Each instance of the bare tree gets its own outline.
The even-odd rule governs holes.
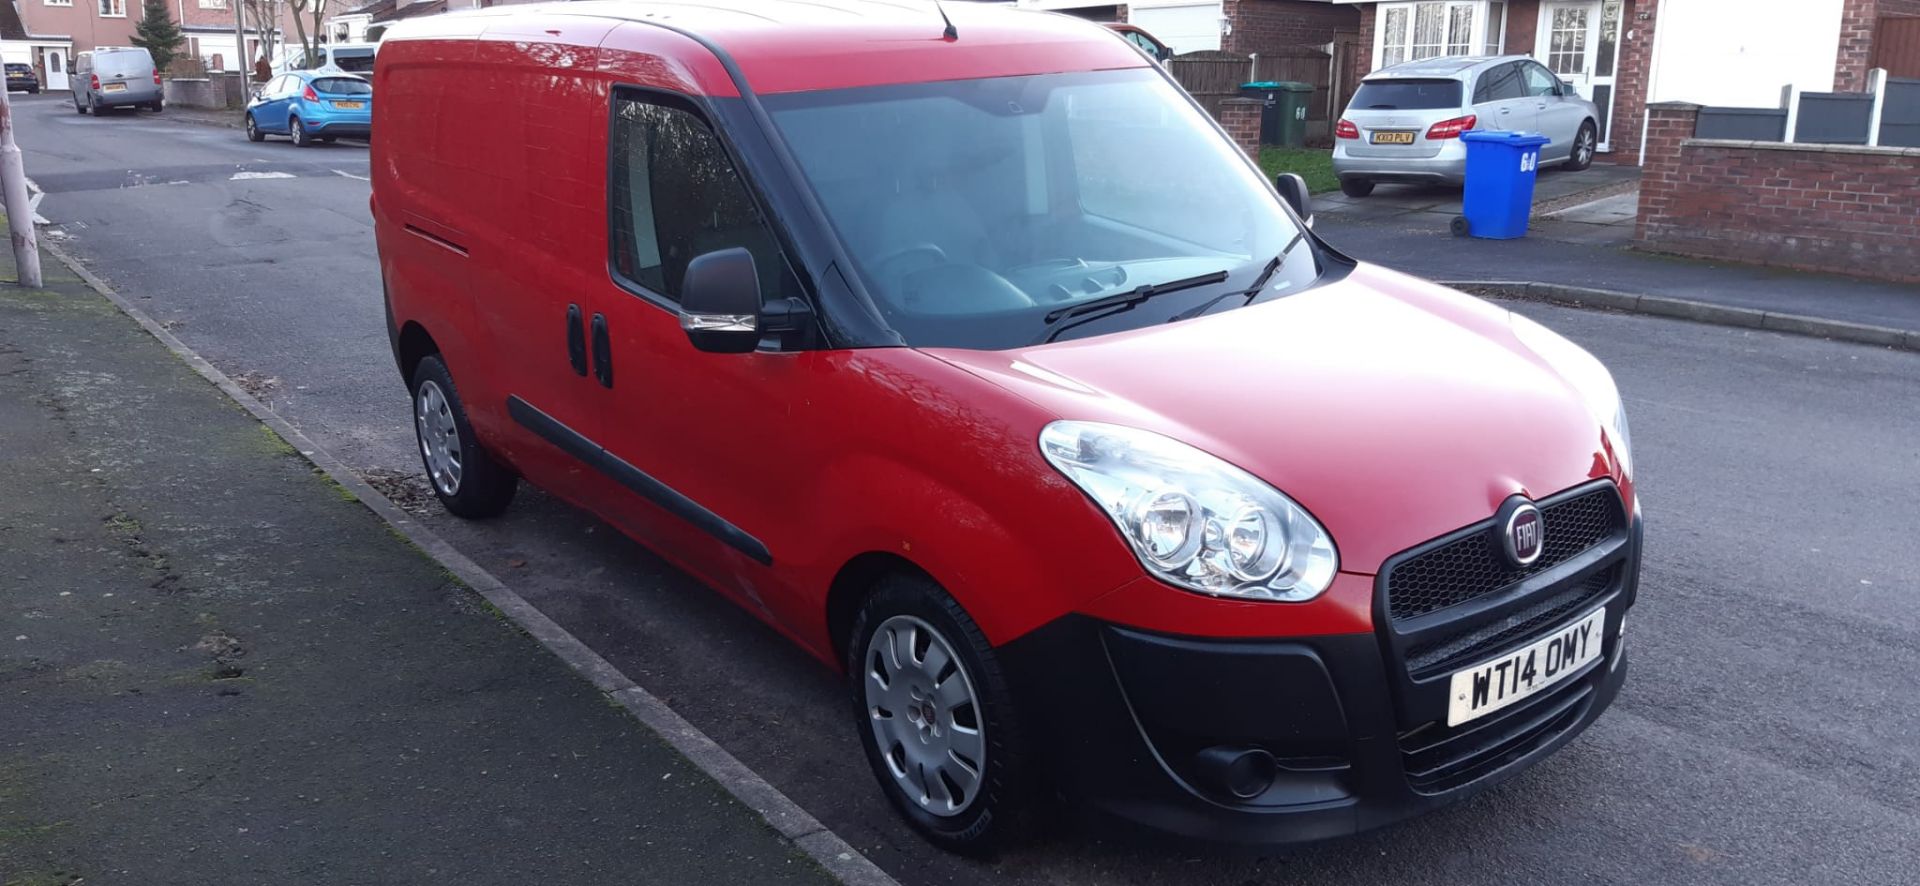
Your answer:
[[[299,41],[306,50],[309,58],[317,56],[323,43],[322,36],[322,25],[330,0],[288,0],[293,10],[292,18]],[[304,20],[303,16],[311,22],[310,28]]]
[[[240,0],[242,8],[251,19],[260,39],[260,55],[271,63],[274,58],[274,33],[277,27],[279,18],[279,0]],[[239,48],[239,54],[243,59],[242,70],[250,70],[255,60],[251,58],[246,58],[245,46]]]

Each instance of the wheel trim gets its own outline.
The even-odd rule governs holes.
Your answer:
[[[422,383],[415,399],[416,429],[420,447],[430,478],[438,491],[449,496],[458,494],[464,467],[463,451],[449,401],[436,383],[430,380]]]
[[[1580,130],[1577,140],[1575,150],[1577,161],[1583,164],[1590,161],[1596,150],[1596,134],[1590,129],[1584,127]]]
[[[980,703],[965,667],[948,641],[926,621],[902,614],[885,620],[868,640],[862,684],[865,708],[883,763],[898,788],[920,808],[938,817],[961,815],[978,800],[986,764],[986,744]]]

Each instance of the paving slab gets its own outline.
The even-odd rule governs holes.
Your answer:
[[[46,290],[0,285],[0,638],[0,882],[16,886],[244,883],[830,883],[825,871],[622,708],[511,625],[90,288],[48,257]]]

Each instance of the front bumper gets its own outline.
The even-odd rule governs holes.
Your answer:
[[[1202,842],[1253,845],[1291,844],[1344,836],[1389,824],[1470,797],[1523,771],[1578,736],[1614,700],[1626,676],[1620,623],[1637,592],[1641,525],[1635,518],[1613,564],[1619,578],[1580,610],[1607,606],[1603,653],[1580,672],[1521,702],[1453,728],[1445,726],[1445,684],[1411,682],[1387,632],[1262,640],[1205,640],[1156,634],[1076,615],[1058,620],[1001,648],[1001,654],[1030,733],[1056,786],[1092,812],[1134,826]],[[1270,754],[1275,764],[1250,784],[1265,787],[1249,796],[1245,779],[1237,785],[1223,762],[1250,749]],[[1508,645],[1516,648],[1548,633],[1549,628]]]

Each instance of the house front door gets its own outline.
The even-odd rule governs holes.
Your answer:
[[[46,80],[44,87],[47,91],[66,91],[69,87],[68,74],[66,69],[67,61],[64,52],[58,49],[44,49],[41,66]]]
[[[1536,40],[1535,57],[1597,106],[1599,113],[1599,151],[1610,151],[1609,133],[1615,90],[1624,0],[1546,0],[1542,5]]]

